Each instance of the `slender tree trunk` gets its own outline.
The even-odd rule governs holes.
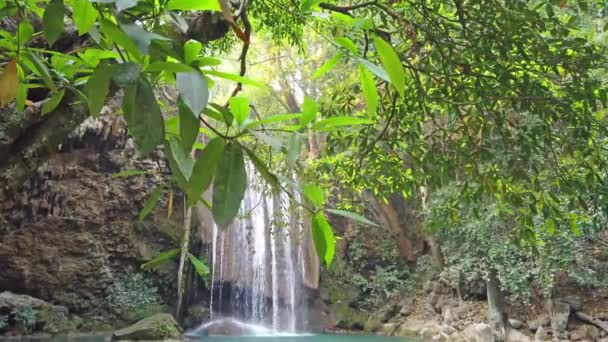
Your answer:
[[[187,206],[186,200],[184,197],[185,216],[184,221],[183,232],[180,256],[178,272],[177,276],[178,290],[178,296],[176,310],[176,319],[179,321],[181,317],[185,288],[184,274],[185,264],[185,260],[187,256],[189,244],[191,226],[192,210],[192,206]]]
[[[491,269],[488,275],[488,278],[486,282],[487,292],[489,321],[492,329],[501,339],[508,340],[509,326],[504,295],[500,289],[498,277],[495,270]]]

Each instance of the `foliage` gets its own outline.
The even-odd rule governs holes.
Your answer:
[[[25,330],[26,333],[31,333],[33,330],[35,323],[36,325],[37,313],[38,313],[35,309],[30,306],[21,306],[14,309],[11,313],[14,317],[15,321],[21,324]]]
[[[587,241],[593,240],[596,233],[586,228],[578,234],[568,229],[555,228],[555,232],[549,233],[539,217],[534,229],[540,243],[535,250],[520,248],[513,239],[512,228],[513,221],[507,221],[502,218],[496,204],[489,201],[479,207],[459,206],[456,214],[445,205],[445,201],[450,201],[457,188],[447,186],[434,194],[426,214],[429,226],[435,226],[437,218],[432,213],[442,209],[446,215],[457,215],[458,222],[444,218],[443,224],[450,226],[439,230],[436,235],[441,244],[446,266],[442,276],[450,283],[454,284],[460,281],[470,284],[485,280],[490,269],[496,270],[501,286],[515,298],[529,299],[535,288],[542,290],[544,294],[549,295],[555,286],[558,276],[565,275],[580,286],[605,286],[596,261],[585,251],[589,249]]]
[[[8,322],[9,317],[6,315],[0,315],[0,330],[5,328],[7,327],[9,323]]]
[[[131,273],[129,274],[123,274],[116,278],[112,285],[109,289],[106,297],[107,305],[112,312],[119,314],[129,313],[128,312],[142,309],[150,305],[158,304],[160,301],[158,290],[149,278],[145,277],[142,273]]]
[[[434,191],[449,183],[458,189],[459,200],[444,203],[453,215],[443,216],[457,223],[460,201],[480,210],[490,202],[519,244],[539,248],[545,243],[537,232],[538,225],[580,232],[580,225],[606,211],[607,143],[607,109],[605,31],[601,25],[606,5],[604,1],[488,1],[478,0],[449,2],[428,0],[381,2],[355,2],[351,7],[316,1],[297,2],[282,0],[244,2],[232,8],[228,0],[170,0],[114,1],[54,0],[30,1],[0,0],[0,13],[21,24],[0,26],[2,63],[7,62],[0,78],[0,107],[9,105],[22,112],[33,93],[44,93],[43,113],[52,121],[64,106],[84,102],[91,116],[98,115],[106,99],[122,92],[122,111],[135,145],[143,157],[163,148],[172,174],[171,184],[161,185],[144,205],[140,217],[145,218],[162,196],[180,189],[190,206],[200,202],[209,206],[219,227],[228,227],[238,213],[247,183],[245,160],[249,160],[273,190],[291,193],[310,188],[302,193],[309,203],[300,203],[310,214],[317,251],[326,265],[332,264],[336,240],[325,215],[326,203],[316,190],[329,191],[329,179],[336,179],[355,196],[365,189],[382,199],[398,191],[411,197],[421,185]],[[303,81],[296,99],[292,91],[284,106],[293,116],[274,111],[257,112],[255,97],[237,96],[245,88],[253,88],[266,99],[275,98],[273,91],[291,88],[290,81],[272,80],[267,84],[245,77],[253,28],[266,35],[279,51],[286,42],[313,56],[315,43],[308,36],[320,36],[334,49],[319,60],[317,73],[304,67],[308,59],[293,59],[298,73],[293,79],[335,77],[324,90]],[[226,47],[241,42],[238,73],[227,72],[214,46]],[[321,158],[308,170],[301,157],[302,137],[309,137],[308,148],[314,157],[318,145],[326,145]],[[225,106],[210,90],[223,80],[236,84]],[[298,173],[308,187],[294,187],[282,180],[279,173]],[[174,85],[179,95],[175,101],[162,102],[158,89]],[[200,196],[214,183],[212,203],[206,203]],[[201,162],[206,167],[197,169],[193,151],[202,148]],[[225,147],[221,152],[209,142],[219,138]],[[163,116],[163,108],[178,108],[178,112]],[[63,41],[67,37],[81,36],[83,40]],[[207,143],[194,148],[197,138]]]

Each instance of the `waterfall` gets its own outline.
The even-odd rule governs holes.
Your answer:
[[[312,268],[318,268],[318,261],[313,249],[310,232],[305,231],[306,225],[302,224],[303,210],[295,205],[287,193],[272,193],[250,166],[248,170],[249,185],[242,202],[239,214],[233,223],[225,229],[220,229],[213,224],[208,235],[210,247],[209,263],[212,265],[210,306],[212,319],[223,316],[230,316],[247,322],[268,327],[272,332],[293,333],[305,330],[307,318],[305,288],[317,283],[317,279],[309,279],[310,275],[318,276],[318,272],[308,272]],[[292,196],[299,200],[296,191]]]

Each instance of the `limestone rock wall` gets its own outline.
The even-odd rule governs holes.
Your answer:
[[[148,195],[164,178],[158,170],[163,167],[162,158],[139,159],[128,138],[125,125],[120,117],[108,116],[100,119],[89,120],[67,139],[56,154],[9,200],[0,204],[0,290],[30,295],[53,303],[67,306],[71,312],[82,312],[99,305],[105,297],[107,289],[119,274],[139,271],[141,264],[155,255],[158,251],[175,246],[178,233],[176,229],[182,221],[179,197],[176,196],[174,214],[167,219],[167,196],[163,196],[153,214],[142,222],[138,222],[137,215]],[[155,173],[121,178],[113,177],[113,173],[132,169],[155,170]],[[165,280],[157,279],[165,298],[172,296],[173,276],[168,273]]]

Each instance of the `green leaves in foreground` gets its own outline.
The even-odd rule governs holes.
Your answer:
[[[109,91],[110,82],[112,77],[112,67],[107,60],[101,60],[89,78],[84,88],[84,92],[87,97],[87,102],[90,114],[94,117],[99,115],[104,104]]]
[[[322,207],[324,202],[324,195],[322,190],[318,185],[314,184],[305,184],[302,188],[303,195],[304,195],[307,200],[317,207]]]
[[[329,267],[334,257],[335,251],[335,238],[331,227],[326,218],[322,212],[318,212],[313,218],[312,223],[312,232],[314,244],[318,255],[325,263]]]
[[[52,0],[46,7],[43,17],[42,22],[43,29],[46,36],[48,45],[52,46],[54,43],[60,36],[63,31],[64,27],[64,7],[63,0]]]
[[[212,208],[213,217],[217,225],[221,228],[225,228],[232,223],[238,213],[247,185],[247,177],[244,160],[244,155],[240,146],[234,143],[229,143],[226,147],[216,172],[213,185]]]
[[[163,185],[156,187],[155,189],[149,196],[144,203],[144,205],[142,209],[139,214],[139,221],[143,221],[148,214],[153,210],[157,203],[164,189]]]
[[[337,209],[326,209],[327,212],[337,215],[342,216],[362,224],[379,227],[379,225],[371,221],[365,217],[356,213],[351,212]]]
[[[388,74],[391,83],[396,89],[400,96],[404,98],[405,90],[405,74],[403,66],[398,55],[389,43],[378,37],[374,39],[378,54],[382,63]]]
[[[188,185],[188,205],[193,205],[202,195],[209,186],[215,174],[225,146],[222,138],[213,138],[202,151],[199,157],[195,162]]]
[[[138,150],[142,156],[147,155],[153,151],[155,147],[162,143],[164,138],[164,123],[160,109],[155,97],[151,86],[146,80],[139,78],[137,82],[126,88],[122,106],[125,118],[128,124],[129,132],[133,137]]]

